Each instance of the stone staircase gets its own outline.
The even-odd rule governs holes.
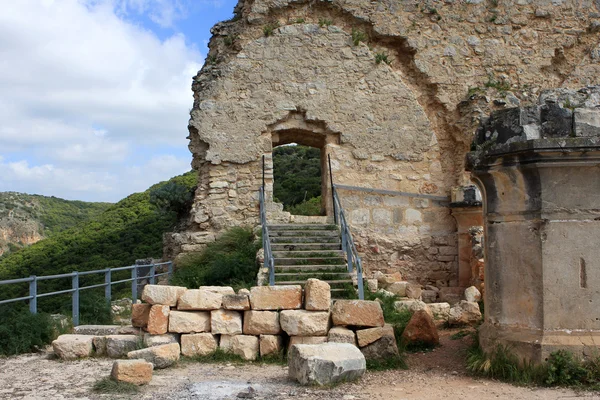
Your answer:
[[[347,270],[344,254],[341,249],[341,243],[340,234],[336,225],[315,223],[307,224],[294,223],[290,224],[277,224],[269,225],[269,238],[274,259],[275,271],[275,285],[304,284],[308,278],[317,278],[328,282],[331,287],[332,299],[351,298],[357,298],[352,279]]]

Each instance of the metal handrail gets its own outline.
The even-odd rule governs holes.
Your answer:
[[[10,284],[22,283],[29,282],[29,296],[8,299],[0,301],[0,305],[20,301],[25,301],[29,300],[29,308],[31,313],[37,314],[37,299],[39,298],[63,294],[72,293],[72,319],[74,327],[79,325],[79,292],[83,290],[95,288],[104,287],[107,304],[110,304],[112,294],[111,289],[113,285],[126,282],[131,282],[133,303],[137,300],[138,280],[147,278],[152,285],[156,282],[156,277],[166,275],[170,278],[173,273],[173,263],[170,261],[153,264],[137,265],[99,270],[85,271],[80,272],[74,271],[69,273],[43,276],[32,276],[25,278],[6,280],[0,281],[0,286]],[[62,279],[71,277],[72,283],[72,288],[58,291],[37,294],[37,282],[47,280]],[[86,286],[79,286],[79,277],[92,274],[104,274],[104,283]],[[116,281],[112,281],[112,272],[124,271],[125,270],[131,270],[131,278]],[[139,276],[137,269],[151,267],[148,275]],[[156,273],[156,267],[167,265],[167,272]]]
[[[340,228],[342,243],[342,249],[346,255],[348,270],[351,274],[356,268],[357,276],[357,283],[360,300],[364,300],[363,272],[362,263],[354,242],[353,239],[350,228],[347,222],[341,202],[337,193],[336,186],[332,184],[332,191],[335,219]]]
[[[264,267],[268,269],[269,273],[269,285],[274,287],[275,283],[274,258],[273,257],[271,248],[268,228],[267,223],[266,209],[265,196],[265,192],[264,185],[260,187],[259,195],[260,201],[260,217],[262,228],[262,241],[264,252]]]

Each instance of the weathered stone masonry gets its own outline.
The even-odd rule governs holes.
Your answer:
[[[543,87],[584,86],[600,76],[599,50],[600,11],[598,1],[499,1],[496,6],[486,1],[311,1],[257,0],[238,3],[234,19],[215,25],[205,66],[193,80],[194,101],[189,128],[193,165],[201,179],[188,229],[169,238],[169,245],[175,253],[197,251],[228,226],[258,224],[258,189],[262,180],[262,155],[266,156],[268,169],[273,166],[270,157],[273,146],[292,141],[321,148],[323,157],[331,156],[335,183],[450,198],[452,187],[468,183],[463,161],[471,140],[471,135],[481,116],[492,110],[529,103]],[[400,271],[407,279],[456,286],[468,280],[459,277],[457,225],[447,204],[423,199],[339,190],[368,270]],[[282,220],[288,217],[273,203],[271,218]],[[272,173],[267,174],[267,193],[272,192]],[[357,32],[365,33],[366,39],[355,44]],[[377,54],[387,56],[389,63],[376,61]]]

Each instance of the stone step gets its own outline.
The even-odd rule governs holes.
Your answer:
[[[333,231],[337,231],[338,229],[336,225],[331,224],[274,224],[272,225],[268,225],[269,231],[282,231],[305,230],[318,230]]]
[[[347,264],[330,265],[324,264],[322,265],[287,265],[275,266],[275,273],[281,272],[285,272],[289,270],[316,271],[332,271],[347,272]]]
[[[344,264],[345,266],[345,261],[344,257],[340,256],[336,256],[332,257],[308,257],[304,258],[298,257],[274,257],[274,266],[297,266],[301,265],[305,266],[326,265],[336,266]]]
[[[306,280],[310,278],[315,278],[326,281],[330,279],[344,279],[348,278],[348,271],[328,272],[319,272],[315,273],[314,271],[288,272],[279,272],[275,271],[275,279],[288,280],[291,278],[294,280]]]
[[[338,243],[285,243],[281,244],[272,244],[271,248],[273,252],[280,251],[300,251],[323,250],[340,250],[342,246]]]
[[[340,257],[344,257],[343,251],[341,250],[326,249],[316,250],[290,250],[284,251],[280,250],[276,250],[272,248],[273,258],[317,258]]]
[[[308,236],[292,236],[274,237],[270,237],[270,242],[273,244],[290,244],[313,243],[335,243],[341,246],[341,239],[337,236],[314,236],[316,237]]]
[[[306,230],[294,229],[292,230],[287,230],[273,231],[269,230],[269,236],[272,238],[276,237],[293,236],[298,237],[296,236],[325,237],[340,237],[339,231],[335,230]]]
[[[277,281],[276,280],[275,285],[299,285],[303,286],[307,283],[306,282],[305,280],[295,281],[291,280],[293,281]],[[332,280],[324,280],[331,285],[334,284],[343,284],[348,283],[352,284],[353,280],[349,278],[350,279]]]

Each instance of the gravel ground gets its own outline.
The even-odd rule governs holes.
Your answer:
[[[494,381],[469,377],[463,368],[464,356],[470,337],[452,341],[450,336],[457,331],[440,331],[442,346],[431,352],[409,354],[410,370],[369,372],[359,381],[325,389],[309,388],[300,386],[287,379],[287,368],[281,365],[235,364],[205,364],[181,362],[176,366],[168,369],[155,371],[152,382],[141,389],[140,394],[119,396],[97,394],[91,391],[94,382],[110,373],[113,360],[105,359],[92,359],[70,362],[55,360],[50,353],[29,354],[0,359],[0,399],[188,399],[211,400],[249,398],[260,399],[329,399],[333,400],[410,399],[464,399],[468,400],[509,399],[600,399],[600,393],[578,392],[568,389],[553,389],[518,387]],[[248,397],[249,386],[254,392]]]

